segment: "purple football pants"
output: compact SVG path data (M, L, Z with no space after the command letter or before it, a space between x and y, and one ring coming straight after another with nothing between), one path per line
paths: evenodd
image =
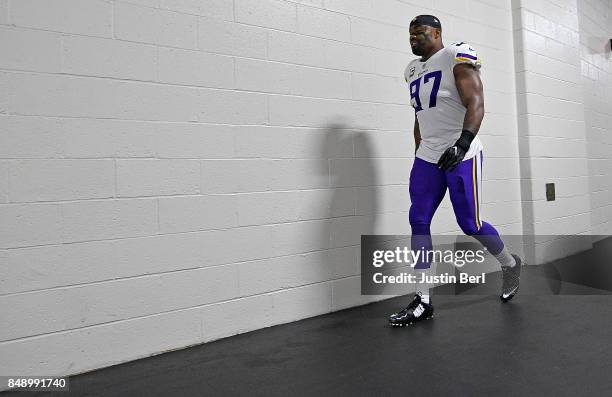
M411 203L409 218L412 230L411 248L414 252L420 249L431 250L432 244L430 226L434 214L445 195L448 187L450 198L458 224L463 232L474 237L486 247L491 254L496 255L503 250L504 245L498 233L494 227L480 219L480 206L481 172L483 155L481 150L475 157L463 161L452 171L442 171L436 164L425 161L419 158L415 158L410 176L409 188ZM430 263L420 261L415 265L415 269L425 269L430 267Z

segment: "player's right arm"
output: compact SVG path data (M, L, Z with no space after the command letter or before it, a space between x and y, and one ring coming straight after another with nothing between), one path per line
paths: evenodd
M417 151L420 144L421 140L420 130L418 120L415 114L414 132L415 148L415 155Z

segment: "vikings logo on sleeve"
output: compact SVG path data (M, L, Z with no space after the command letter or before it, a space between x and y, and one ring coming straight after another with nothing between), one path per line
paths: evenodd
M469 44L464 42L456 43L450 45L454 52L454 64L467 63L477 68L481 68L481 60L476 52Z

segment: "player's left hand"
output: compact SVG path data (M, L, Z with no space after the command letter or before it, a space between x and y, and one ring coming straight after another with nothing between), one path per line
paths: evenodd
M466 154L466 150L465 150L456 144L453 146L448 148L443 154L440 158L437 164L439 168L445 171L450 171L454 170L457 165L463 160Z

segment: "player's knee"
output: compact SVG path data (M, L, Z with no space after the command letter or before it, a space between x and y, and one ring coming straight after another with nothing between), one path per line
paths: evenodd
M474 223L465 223L461 222L463 223L459 223L459 225L462 231L467 235L472 235L476 234L479 230L478 226Z
M409 223L412 225L429 225L430 223L425 217L415 216L411 216L413 215L409 216Z

